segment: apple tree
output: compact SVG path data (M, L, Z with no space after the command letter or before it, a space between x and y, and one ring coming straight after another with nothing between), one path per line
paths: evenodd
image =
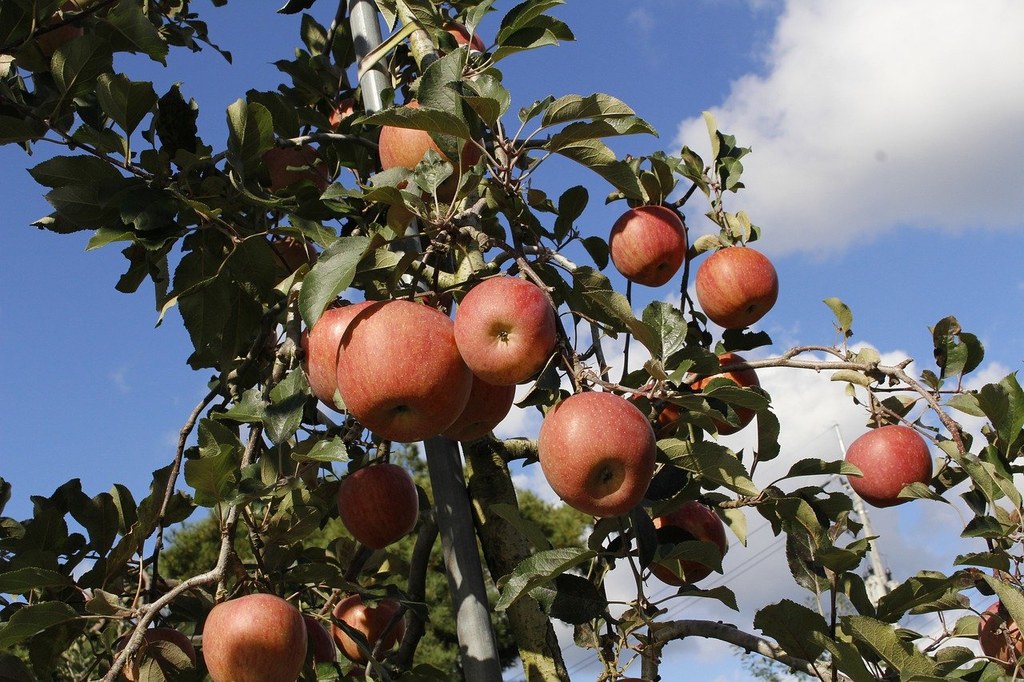
M941 679L988 680L1018 674L1021 654L1021 494L1014 484L1024 444L1024 396L1015 374L969 389L985 349L952 315L931 327L935 363L918 372L851 343L853 311L830 297L836 327L820 332L829 342L767 354L772 339L758 327L786 280L756 246L772 237L741 209L744 147L706 114L711 153L704 159L688 146L644 156L617 155L618 138L656 132L629 104L604 93L557 94L527 103L505 88L502 70L522 54L574 39L571 28L551 13L559 0L391 0L336 2L325 25L307 11L329 0L290 0L278 11L295 19L295 53L274 56L283 81L276 90L240 89L226 112L208 112L176 85L163 92L139 76L138 57L162 64L172 48L225 58L200 9L188 0L6 0L0 7L0 141L29 150L59 149L28 169L54 210L34 225L61 235L85 233L90 248L120 248L127 263L115 287L126 294L153 287L159 321L181 320L192 343L187 366L210 377L206 395L183 419L179 441L144 492L113 481L108 491L90 495L76 478L34 501L32 518L0 520L0 668L8 678L212 679L448 679L416 651L437 604L424 593L430 553L441 535L464 673L473 680L500 679L484 575L507 622L528 680L568 680L553 621L568 623L609 679L659 679L659 661L668 642L694 636L721 641L822 680ZM981 548L957 558L954 572L922 571L873 600L860 573L871 547L854 496L820 485L827 474L850 477L873 505L958 503L966 511L963 533ZM778 421L756 371L767 366L829 373L873 427L855 462L802 459L768 481L762 465L780 456ZM820 611L789 599L759 606L750 629L713 621L667 618L668 605L684 600L716 600L725 614L738 606L731 588L700 586L755 516L784 538L794 580L827 606ZM540 468L552 490L591 521L583 540L560 547L521 506L515 473ZM433 491L408 498L379 485L339 497L346 480L395 459L398 443L422 442ZM217 521L218 549L171 578L164 555L170 532L198 512ZM413 539L376 548L324 533L345 518L347 531L382 511L414 515ZM501 440L491 434L513 402L544 417L539 432ZM588 169L588 184L546 191L543 170L555 157ZM592 195L621 208L621 218L606 230L583 226ZM926 636L899 625L907 613L939 613L944 630ZM200 116L227 117L227 139L203 139ZM609 575L617 566L635 577L630 595L609 594ZM717 436L745 429L756 436L751 451L730 449ZM717 229L692 235L683 217L705 214ZM653 290L655 301L638 310L632 301L638 286ZM970 605L978 592L1000 606L982 613ZM626 340L625 359L613 369L610 349ZM667 601L650 596L663 583L677 588ZM0 508L13 492L0 480Z

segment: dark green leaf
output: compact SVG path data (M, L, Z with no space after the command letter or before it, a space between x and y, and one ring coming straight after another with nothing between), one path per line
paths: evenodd
M808 661L815 661L823 650L823 645L809 637L810 633L819 633L825 635L829 632L829 626L819 613L785 598L777 603L763 607L755 616L753 624L766 635L774 639L789 655L796 656Z
M260 104L239 99L227 108L228 131L229 129L228 146L229 160L234 168L243 173L248 173L256 165L263 153L274 145L272 117L268 109Z
M558 575L551 581L537 586L530 591L530 596L537 600L547 615L570 624L579 624L598 618L607 607L607 603L593 583L583 577L567 573Z
M500 597L494 608L499 611L504 610L533 588L552 580L557 576L596 557L596 552L578 547L569 547L538 552L521 562L512 572L502 588Z
M68 605L61 602L49 601L25 606L17 610L6 623L0 624L0 651L5 650L56 625L75 620L79 617L78 613Z
M70 42L54 54L51 66L53 77L62 95L54 108L54 114L61 112L66 104L78 96L95 89L97 78L102 74L111 72L113 68L113 58L108 44L97 36L86 34Z
M342 291L350 286L355 276L359 262L367 252L371 244L370 238L361 236L350 236L339 239L320 255L317 262L305 277L299 299L299 308L304 322L309 328L314 324L328 304L336 298Z
M97 84L97 95L100 105L108 116L112 119L130 136L146 116L153 111L158 99L151 82L133 82L123 75L105 73L99 76Z
M671 304L661 301L654 301L645 308L642 314L642 320L653 332L659 339L660 352L658 357L667 358L685 346L688 329L687 320L680 310Z
M106 16L106 21L102 27L103 38L114 50L145 54L153 60L164 64L169 50L168 44L162 37L156 26L148 18L139 4L126 2L117 2Z
M304 371L300 368L295 368L270 393L271 403L266 409L266 416L264 421L268 435L274 444L281 444L293 435L301 425L303 409L308 396L309 386Z
M612 150L600 140L582 140L577 142L569 143L555 150L559 154L589 168L606 180L628 198L635 199L642 199L643 192L635 174L626 162L618 160Z
M33 590L56 587L67 587L73 585L74 581L66 575L47 569L36 567L24 567L0 574L0 594L25 594Z
M1017 380L1015 372L1004 377L998 384L989 384L983 387L977 394L979 406L991 422L1004 445L1010 445L1020 437L1021 430L1024 425L1024 392Z
M705 441L694 443L673 439L659 441L659 446L676 466L691 472L696 476L712 484L722 485L742 495L751 496L758 494L758 489L751 479L744 466L733 453L723 446L713 442Z
M291 458L295 461L302 462L309 461L342 463L350 460L344 440L340 437L334 437L329 439L316 440L310 439L296 445L291 454Z
M866 616L847 616L842 618L844 629L857 640L864 643L880 657L898 670L902 680L915 675L934 675L936 671L936 664L910 643L901 639L891 625Z

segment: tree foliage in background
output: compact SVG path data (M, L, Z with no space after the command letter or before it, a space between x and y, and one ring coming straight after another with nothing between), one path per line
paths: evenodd
M953 572L926 571L906 579L877 603L870 601L860 571L868 549L847 494L827 491L812 476L853 473L838 462L800 460L779 480L762 480L760 465L779 456L779 424L763 389L692 391L693 377L718 371L717 353L770 346L763 330L716 331L688 294L690 267L709 250L771 238L736 208L746 150L706 115L712 151L706 160L688 148L620 159L606 140L656 131L624 102L602 93L560 94L526 103L504 88L501 69L521 53L573 40L572 29L549 12L559 0L528 0L507 8L488 1L377 0L390 37L372 57L391 79L384 104L417 98L422 110L365 112L344 2L326 27L304 11L330 0L289 0L280 11L295 18L296 50L276 57L283 83L275 90L243 89L225 112L208 112L178 84L163 92L139 77L130 53L163 65L171 50L205 51L208 59L227 59L203 17L213 10L184 0L6 0L0 4L0 143L53 153L28 169L54 210L34 225L58 234L86 233L89 248L120 248L126 263L115 288L127 294L151 287L160 321L180 318L193 345L186 364L209 377L209 393L184 420L181 443L141 494L118 483L94 495L73 479L47 496L34 496L31 519L0 518L0 672L13 679L115 678L124 661L117 638L157 622L195 635L215 601L251 591L270 591L322 617L342 592L398 596L414 617L429 617L437 639L414 642L371 667L379 679L445 679L457 651L436 584L423 596L409 590L437 561L417 561L412 538L381 553L360 549L339 530L334 494L349 468L397 456L350 418L327 413L312 395L302 365L299 335L342 295L352 299L420 298L443 305L486 276L503 272L524 275L545 286L560 314L560 341L556 357L520 402L543 412L574 390L596 389L633 397L652 417L663 400L683 407L681 427L659 441L657 474L642 505L625 517L594 520L579 539L580 522L520 492L510 500L480 480L514 482L507 468L536 461L535 441L486 439L464 448L481 546L507 627L500 641L519 645L526 678L568 679L551 619L574 625L577 642L603 664L605 679L656 674L663 645L686 636L711 637L824 679L988 680L1019 673L950 640L977 635L974 597L999 598L1016 623L1024 619L1021 585L1021 494L1014 484L1024 444L1024 395L1015 372L977 388L968 388L985 354L980 341L949 316L931 328L935 363L911 375L909 362L885 365L876 351L851 347L853 314L840 300L826 299L837 319L820 346L795 348L745 365L829 372L874 425L903 422L928 438L939 463L934 477L903 492L930 505L959 497L968 514L962 534L981 548L955 558ZM759 515L784 536L794 580L827 605L848 598L852 612L818 611L788 600L760 606L750 633L716 622L665 619L670 604L704 598L737 608L729 583L711 590L687 584L667 599L650 600L649 566L675 546L652 528L651 515L696 498L713 507L742 542L748 516ZM680 305L656 301L638 312L608 276L608 234L580 228L591 196L622 205L659 204L707 215L721 230L694 241L678 285ZM379 173L375 144L382 124L429 131L449 153L464 141L481 146L482 161L461 172L435 154L414 169ZM717 425L734 418L738 407L757 411L757 445L750 451L735 451L716 441ZM541 167L555 155L593 170L592 182L557 193L545 189ZM625 338L641 342L652 358L612 379L604 366L606 344ZM275 187L268 153L309 145L316 151L312 169L288 163L294 184ZM484 18L493 31L482 54L458 46L443 27L454 18L474 30ZM637 591L625 605L607 603L606 577L615 565L632 567ZM905 615L940 613L944 630L926 635L899 625ZM228 121L227 139L201 139L199 122L210 117ZM202 657L197 670L148 668L154 679L202 678ZM175 530L195 515L213 514L215 538L199 536L213 521ZM507 525L500 543L481 529L498 515ZM337 676L333 666L307 666L305 678ZM415 538L433 539L427 504ZM418 244L405 237L411 219L423 235ZM0 513L13 492L0 479Z

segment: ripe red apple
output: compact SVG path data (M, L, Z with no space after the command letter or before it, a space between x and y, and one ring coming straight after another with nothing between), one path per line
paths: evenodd
M664 285L672 279L685 259L688 246L686 230L677 213L667 207L659 205L632 207L618 218L612 228L609 241L611 259L617 270L630 281L652 287Z
M846 461L858 467L864 475L860 477L852 476L848 479L851 487L866 502L877 507L889 507L907 502L911 498L898 498L904 486L915 482L928 483L932 475L932 464L928 446L923 438L912 428L901 425L887 425L872 430L857 438L850 446L845 456Z
M727 247L714 252L703 261L698 269L695 280L696 296L703 311L712 322L726 329L739 329L752 325L763 317L775 304L778 294L778 281L776 272L770 260L758 251L748 247Z
M739 369L700 378L692 384L693 390L698 392L703 390L714 378L727 378L740 387L760 386L759 380L756 373L753 369ZM736 433L752 421L756 413L751 408L736 407L735 411L739 421L739 425L733 425L721 420L714 420L719 434L726 435ZM732 352L727 352L718 356L719 365L724 367L733 364L745 362L744 358Z
M999 660L1004 666L1013 667L1024 654L1024 641L1019 628L998 601L987 608L981 615L979 623L978 639L981 650L986 656Z
M337 494L337 504L342 522L355 539L372 549L381 549L391 544L412 531L418 521L419 497L415 483L409 473L399 465L388 462L364 467L353 471L342 478Z
M386 598L380 599L375 607L364 604L359 594L352 594L340 600L332 611L334 619L342 622L363 635L367 641L371 650L375 650L379 647L385 651L390 649L405 635L405 618L399 618L385 635L385 631L401 608L401 604L394 599ZM368 659L354 639L335 623L332 627L332 634L339 649L348 659L355 663L366 663Z
M484 381L498 385L518 384L525 381L541 370L551 356L557 341L555 312L543 291L531 282L513 276L498 276L480 282L467 293L458 307L455 319L455 337L460 353L471 370Z
M454 326L450 318L436 309L406 300L390 300L373 304L361 310L342 336L337 375L338 389L348 411L361 423L381 438L401 442L421 441L440 434L455 422L467 404L472 384L472 374L460 355L455 341Z
M268 190L274 194L303 181L308 181L321 193L325 191L329 184L329 171L326 164L321 160L318 151L309 144L298 147L274 147L264 153L262 159L269 176Z
M298 678L306 658L307 638L305 624L297 608L280 597L268 594L251 594L219 603L210 611L203 628L202 654L213 682L290 682Z
M302 342L304 353L304 366L310 386L315 396L327 406L340 411L341 407L335 403L335 393L338 389L337 376L338 361L342 336L350 323L361 311L369 306L373 302L362 302L351 305L326 309L312 328L303 335Z
M486 47L479 35L475 34L471 35L467 27L462 23L455 21L450 21L445 26L445 31L452 36L458 45L468 45L472 51L484 52Z
M337 653L332 636L320 620L310 614L302 614L307 634L307 648L311 652L314 663L330 663L337 661Z
M423 158L427 150L431 149L444 158L447 158L438 146L426 131L385 125L381 127L378 141L380 162L383 170L398 167L402 167L413 170ZM467 141L463 145L458 163L448 159L456 168L455 176L459 174L461 170L472 166L480 159L481 153L477 146ZM411 109L418 109L421 105L416 101L410 101L404 106Z
M723 523L719 516L709 508L701 503L693 500L688 500L671 512L654 518L655 529L667 528L673 530L672 534L678 534L677 542L696 540L715 544L723 557L726 553L728 546ZM676 586L695 583L707 577L712 572L711 568L699 562L680 558L675 558L662 563L655 563L650 566L652 574L666 584Z
M141 679L141 665L145 659L154 657L155 651L149 647L158 642L167 642L179 649L189 658L194 668L197 661L197 655L190 638L182 632L170 627L157 627L148 629L144 632L142 645L126 663L122 671L123 676L130 682L135 682ZM131 632L119 638L116 649L119 653L127 644L131 636Z
M577 510L600 517L624 515L640 502L647 490L655 470L656 442L655 435L645 415L630 401L616 394L600 392L586 392L573 395L559 403L546 414L539 433L538 450L542 470L549 484L562 500Z
M474 375L469 401L459 418L442 434L449 438L461 441L472 441L486 436L508 415L515 398L515 385L500 386L488 383Z

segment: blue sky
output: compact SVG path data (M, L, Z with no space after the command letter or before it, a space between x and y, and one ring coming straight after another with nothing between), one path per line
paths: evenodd
M853 308L855 340L872 345L891 358L915 357L917 370L930 366L930 325L950 314L983 340L988 355L979 373L992 380L1021 368L1024 350L1024 51L1017 33L1024 22L1024 5L1010 0L973 3L950 0L689 0L639 0L630 3L576 0L554 11L575 30L578 41L505 61L503 71L517 108L550 94L605 92L623 99L659 130L659 138L627 138L614 145L620 154L707 147L700 111L713 110L721 128L754 150L745 161L748 190L728 199L727 209L745 209L765 233L759 247L771 256L780 275L780 299L759 326L775 340L767 355L795 345L834 343L831 314L821 300L836 295ZM25 169L56 150L40 145L34 160L15 148L2 147L5 247L0 255L0 474L14 485L6 516L30 515L29 495L44 494L76 475L91 496L123 481L141 498L152 471L171 461L179 427L204 392L207 376L187 369L188 338L174 312L159 329L150 288L128 297L113 290L126 262L115 247L85 253L86 235L58 236L28 226L50 210ZM159 93L178 80L185 95L199 101L201 135L216 146L226 138L224 109L251 87L271 90L281 80L271 61L291 54L298 20L273 13L279 3L235 0L225 8L207 8L213 39L236 57L230 66L211 53L173 56L167 69L138 61L138 79L153 80ZM762 374L782 424L783 460L838 454L833 425L838 423L848 444L863 428L865 414L824 377L793 371ZM916 503L871 516L897 579L925 566L948 571L962 523L954 511L933 503ZM743 614L694 605L685 614L744 622L753 607L794 592L779 551L764 550L774 540L764 531L745 548L732 547L725 567L735 569ZM573 184L588 184L592 203L579 223L585 232L606 236L622 205L601 205L608 188L598 177L567 163L552 163L535 181L554 195ZM668 648L670 660L699 662L708 678L745 679L726 645L687 642ZM516 412L501 429L502 434L534 435L537 417ZM709 230L698 193L685 209L692 236ZM565 654L582 679L594 678L580 651ZM544 492L539 471L523 470L520 479ZM669 291L638 292L636 309ZM333 8L321 0L312 12L327 23ZM479 27L485 37L498 26L494 14Z

